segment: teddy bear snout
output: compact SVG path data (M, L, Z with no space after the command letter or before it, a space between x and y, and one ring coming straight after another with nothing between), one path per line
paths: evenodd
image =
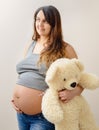
M76 82L73 82L71 85L71 87L74 87L72 88L76 87Z

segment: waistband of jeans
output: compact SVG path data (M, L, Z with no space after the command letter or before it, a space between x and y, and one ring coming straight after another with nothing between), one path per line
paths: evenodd
M42 113L39 113L31 115L27 114L23 112L22 111L22 115L32 117L42 116Z

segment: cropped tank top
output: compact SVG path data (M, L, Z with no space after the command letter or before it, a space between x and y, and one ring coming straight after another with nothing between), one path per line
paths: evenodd
M43 63L39 65L37 64L39 59L40 54L39 56L39 54L34 54L32 53L36 43L36 41L33 41L29 49L28 50L27 54L25 58L26 59L24 59L16 65L16 70L18 74L18 78L16 83L23 86L31 88L40 90L44 91L48 88L46 83L45 80L45 76L47 69L46 65Z

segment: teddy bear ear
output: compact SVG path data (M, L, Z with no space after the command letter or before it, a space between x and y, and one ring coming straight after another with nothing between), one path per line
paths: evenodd
M84 69L84 66L80 60L75 58L74 57L73 61L74 59L76 64L80 70L81 71L85 70Z
M45 80L47 81L51 81L54 80L57 75L58 69L58 67L56 66L53 67L52 65L51 67L49 67L48 71L47 71Z

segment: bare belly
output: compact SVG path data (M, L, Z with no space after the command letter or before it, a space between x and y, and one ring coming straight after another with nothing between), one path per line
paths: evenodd
M36 114L41 112L41 108L42 96L40 95L43 91L38 90L30 88L25 87L20 85L16 85L14 91L13 96L14 102L17 107L21 109L21 111L22 111L27 114L31 115Z

